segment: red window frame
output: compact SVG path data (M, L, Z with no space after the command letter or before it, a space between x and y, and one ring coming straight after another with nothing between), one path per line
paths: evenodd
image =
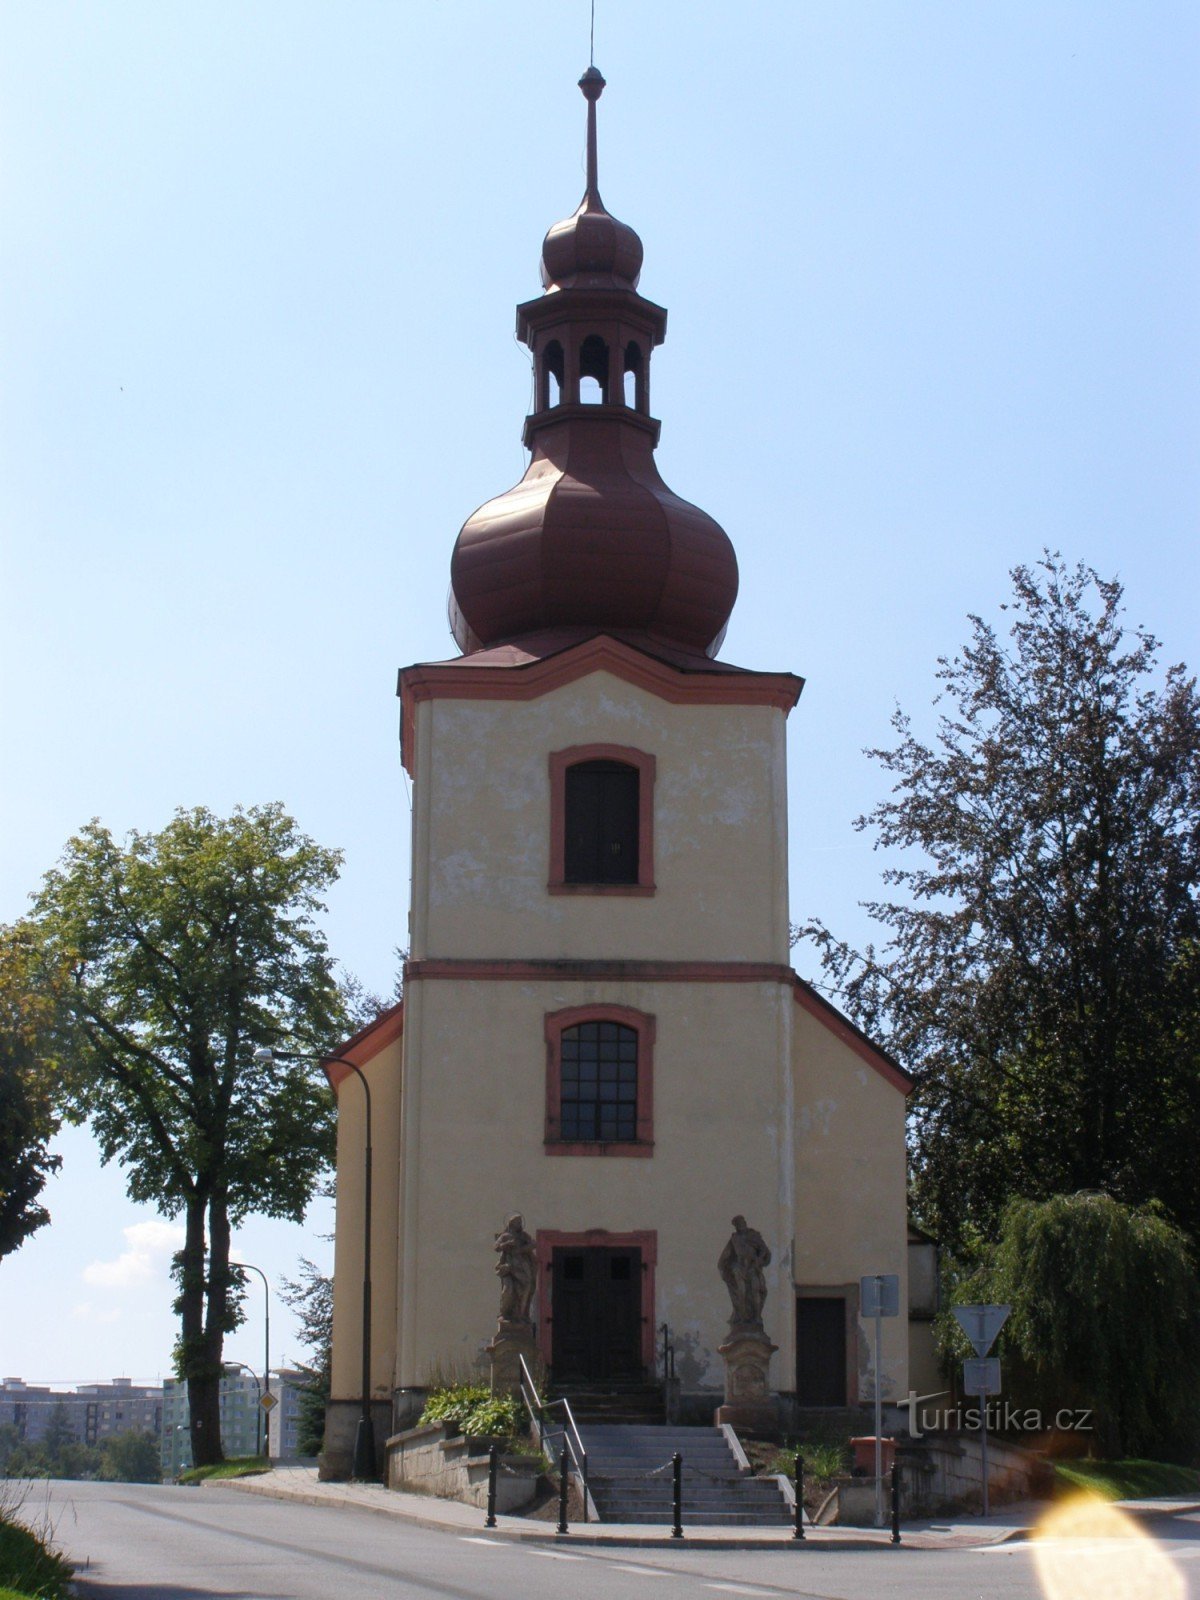
M655 893L653 850L654 788L656 764L654 755L632 747L596 743L571 747L551 753L549 757L550 798L550 858L548 892L552 894L647 897ZM570 883L565 880L566 772L569 767L591 760L611 760L633 767L638 771L638 880L634 883Z
M544 1150L548 1156L624 1156L645 1159L653 1155L653 1053L656 1025L654 1016L624 1006L600 1004L565 1008L545 1016L546 1061L546 1089ZM635 1141L566 1141L561 1138L561 1048L563 1032L581 1022L616 1022L633 1029L638 1035L638 1067Z

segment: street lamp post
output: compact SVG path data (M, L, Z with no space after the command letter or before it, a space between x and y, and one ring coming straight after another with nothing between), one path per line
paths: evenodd
M280 1052L293 1059L318 1061L333 1087L328 1068L336 1064L351 1070L362 1084L365 1106L364 1196L361 1362L362 1369L361 1412L356 1431L353 1458L352 1475L359 1479L373 1479L376 1475L376 1456L371 1407L371 1305L372 1293L371 1270L372 1184L372 1106L370 1086L360 1067L346 1057L334 1055L308 1056L294 1052ZM256 1063L269 1064L276 1054L268 1047L260 1047L253 1052Z
M266 1449L258 1452L270 1460L269 1435L269 1416L264 1410L261 1403L262 1397L270 1394L269 1337L269 1287L267 1278L262 1269L251 1264L242 1262L230 1262L230 1266L241 1271L249 1270L258 1274L264 1284L265 1328L263 1380L260 1389L259 1415L264 1422ZM259 1440L262 1441L262 1434L258 1434Z

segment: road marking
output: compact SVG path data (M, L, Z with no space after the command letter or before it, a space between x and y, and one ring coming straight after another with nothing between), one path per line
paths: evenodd
M563 1552L534 1549L529 1551L529 1554L548 1559L575 1561L582 1561L588 1559L581 1555Z
M614 1569L646 1577L654 1577L661 1578L683 1576L681 1574L665 1570L630 1564L613 1563Z
M760 1596L774 1596L779 1592L735 1583L714 1583L705 1583L704 1587L723 1592L741 1595Z
M501 1546L507 1542L495 1539L482 1536L461 1536L459 1541L491 1546Z

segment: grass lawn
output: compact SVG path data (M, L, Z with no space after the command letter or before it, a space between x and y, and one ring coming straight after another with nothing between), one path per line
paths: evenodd
M270 1465L265 1457L230 1458L217 1466L191 1468L182 1472L178 1480L180 1484L193 1485L209 1480L238 1478L262 1474L270 1470Z
M1200 1498L1200 1470L1148 1460L1128 1459L1115 1461L1080 1460L1055 1464L1056 1484L1060 1491L1089 1489L1107 1499L1130 1499L1168 1496Z

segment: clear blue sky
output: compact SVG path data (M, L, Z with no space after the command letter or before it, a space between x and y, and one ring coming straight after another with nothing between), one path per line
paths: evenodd
M453 653L444 611L451 543L471 509L521 476L530 369L512 334L514 303L536 293L540 237L581 195L587 0L199 4L7 0L0 17L2 261L3 793L0 917L13 918L74 829L95 814L117 831L161 826L174 806L283 800L314 836L347 852L327 920L332 950L368 983L386 990L406 924L408 807L397 751L396 667ZM895 701L926 718L936 656L964 640L970 610L996 617L1011 566L1050 545L1126 581L1130 616L1161 635L1168 659L1200 660L1197 539L1200 335L1197 294L1200 13L1193 3L765 3L736 7L598 0L596 59L610 82L599 111L604 199L645 241L644 292L671 310L653 385L664 477L723 522L738 549L743 587L723 654L744 666L797 670L809 684L791 723L792 908L860 938L881 862L850 824L884 782L861 750L884 741ZM150 1376L167 1369L172 1335L164 1235L75 1135L50 1197L55 1223L0 1266L0 1369L33 1380ZM306 1230L252 1224L237 1246L276 1277L303 1251L327 1261L320 1217ZM258 1314L229 1350L257 1362ZM274 1353L299 1353L284 1318Z

